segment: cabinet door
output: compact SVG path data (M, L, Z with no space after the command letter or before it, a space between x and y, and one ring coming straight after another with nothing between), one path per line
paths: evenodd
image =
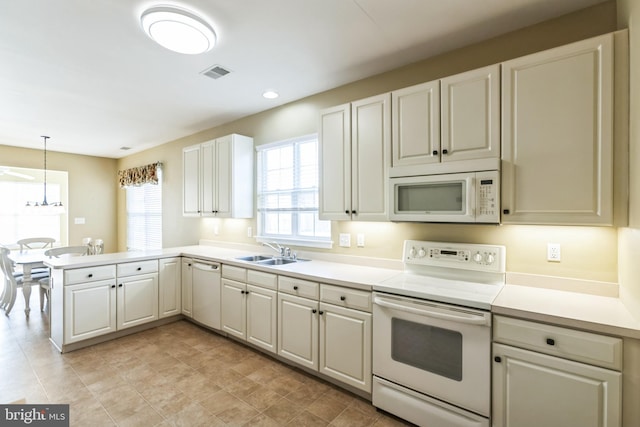
M201 144L201 174L202 196L201 207L203 216L215 216L217 208L217 172L216 149L216 141L212 140L205 143Z
M502 157L503 163L503 223L542 224L579 224L610 225L613 220L612 124L613 120L613 35L609 34L505 62L502 75L503 137Z
M246 284L223 278L221 281L221 327L223 331L240 338L246 339L246 305L245 301L246 293Z
M390 166L391 136L390 118L391 108L391 94L387 93L362 100L352 103L352 162L351 166L352 178L352 219L360 221L388 221L388 170Z
M497 64L441 79L441 96L442 130L441 149L443 162L488 158L499 159L500 149L500 66Z
M64 345L102 335L116 331L116 281L108 280L64 286Z
M201 184L200 179L200 145L188 147L183 149L183 215L188 216L199 216L201 208L200 205Z
M215 163L216 183L216 216L223 217L232 217L232 187L233 183L232 176L233 160L232 151L232 136L227 136L216 140L216 159Z
M351 104L344 104L328 109L322 110L320 120L319 157L320 173L320 189L319 218L323 220L350 220L351 214Z
M275 291L251 285L247 285L246 304L246 337L247 341L265 350L276 353L277 349L276 345L277 341L277 292Z
M499 344L493 344L494 359L493 370L493 427L612 427L621 425L621 373L559 358Z
M371 365L372 351L372 333L371 314L327 304L321 302L320 307L320 360L319 371L322 373L371 394L372 369Z
M193 273L192 260L187 258L182 258L182 267L181 271L182 279L181 284L182 298L182 314L188 317L192 317L192 275Z
M440 85L438 80L409 87L392 92L392 166L396 167L436 163L440 162Z
M304 298L278 293L278 355L314 370L318 370L318 302Z
M153 321L158 319L158 273L133 276L118 280L117 297L117 329L119 330Z
M182 311L182 305L181 298L182 294L181 287L181 258L168 258L159 260L159 317L161 318L180 314Z

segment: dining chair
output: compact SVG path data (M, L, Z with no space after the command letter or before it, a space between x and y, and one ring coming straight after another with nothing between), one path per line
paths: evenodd
M89 245L82 245L80 246L70 246L47 249L44 253L45 257L53 258L53 257L57 258L62 255L81 256L88 255L89 251ZM40 310L44 311L44 301L45 295L48 303L50 299L50 277L39 279L40 291Z
M53 244L56 240L54 238L46 237L35 237L33 238L26 238L18 240L17 242L20 247L20 251L32 249L41 249L52 248Z
M7 316L10 312L15 302L18 287L22 280L21 274L15 274L13 262L9 258L10 249L0 246L0 269L2 273L4 284L2 294L0 297L0 308L4 309Z

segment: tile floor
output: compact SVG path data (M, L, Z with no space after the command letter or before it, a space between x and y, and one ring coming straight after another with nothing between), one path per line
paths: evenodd
M25 398L27 403L70 403L71 426L307 426L400 426L409 425L377 410L368 402L343 390L286 365L238 343L200 328L186 321L181 321L62 355L48 341L48 315L38 311L38 293L34 286L31 299L32 311L28 319L24 314L24 302L21 292L10 316L0 315L0 402L9 403Z

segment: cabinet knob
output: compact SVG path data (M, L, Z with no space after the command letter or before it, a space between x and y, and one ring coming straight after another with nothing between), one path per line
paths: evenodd
M503 212L503 214L507 215L510 214L510 210L508 209L504 209Z
M340 296L340 300L343 301L347 300L346 299L346 296Z
M549 346L554 346L555 344L555 340L551 338L547 338L546 340L546 344L551 345Z
M111 285L111 288L115 288L116 287L115 283L114 285Z
M88 278L92 278L93 276L93 274L88 274Z
M315 313L313 314L317 313L317 310L316 309L312 309L312 313Z
M434 156L438 154L438 151L437 150L433 150L432 152L432 156L433 154Z
M117 286L120 287L120 288L124 286L123 285L122 283Z
M141 271L142 269L143 268L139 267L138 266L137 271Z
M351 212L349 210L345 210L345 214L349 215L348 214Z
M295 290L298 290L298 286L296 285L297 286L293 286L294 291Z
M354 216L355 215L357 214L356 210L352 210L351 212Z
M494 359L495 362L500 363L501 361L501 357L497 356L495 356Z
M324 311L320 310L319 313L321 315L325 314L324 313Z
M444 154L448 154L448 150L447 149L443 149L442 152Z

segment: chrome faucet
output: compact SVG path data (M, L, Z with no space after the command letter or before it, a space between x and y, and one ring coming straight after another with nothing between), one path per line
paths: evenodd
M284 256L285 254L285 249L286 249L276 242L271 243L265 242L263 242L263 246L267 246L274 250L275 251L281 256Z

